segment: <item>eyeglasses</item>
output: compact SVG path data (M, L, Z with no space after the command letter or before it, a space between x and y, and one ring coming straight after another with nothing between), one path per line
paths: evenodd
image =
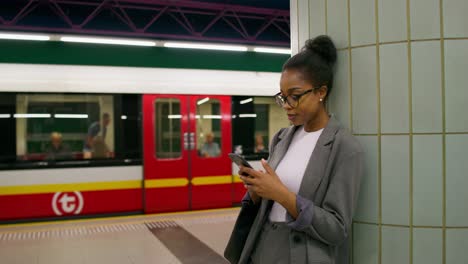
M277 93L274 97L277 104L281 107L282 107L287 103L291 108L295 108L298 106L300 98L306 94L316 90L316 88L313 88L306 91L301 94L297 95L291 95L285 96L281 95L281 92Z

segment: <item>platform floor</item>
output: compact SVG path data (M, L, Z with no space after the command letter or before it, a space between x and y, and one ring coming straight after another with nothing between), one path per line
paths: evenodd
M140 263L228 263L222 256L239 210L235 208L195 212L155 215L147 215L84 220L61 221L42 223L10 225L0 226L0 264L52 264L97 263L102 264L111 263L115 264Z

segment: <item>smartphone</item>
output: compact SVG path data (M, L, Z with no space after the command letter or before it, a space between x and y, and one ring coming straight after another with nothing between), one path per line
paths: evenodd
M237 154L233 153L229 153L228 155L230 158L236 165L241 166L247 167L249 168L253 168L243 157Z

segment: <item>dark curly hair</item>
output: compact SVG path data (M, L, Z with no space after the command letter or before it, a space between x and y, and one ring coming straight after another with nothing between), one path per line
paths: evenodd
M308 39L301 51L286 61L283 66L283 71L287 69L294 69L299 71L303 74L303 78L311 83L316 88L323 86L327 86L327 98L330 93L333 86L333 74L334 68L337 58L337 51L333 42L329 36L321 35L313 39Z

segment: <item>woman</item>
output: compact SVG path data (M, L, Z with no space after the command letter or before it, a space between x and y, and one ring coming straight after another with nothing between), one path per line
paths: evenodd
M293 126L279 131L272 140L268 163L262 159L263 171L258 171L244 167L240 167L239 174L248 191L243 200L243 205L230 240L225 252L225 258L234 263L348 263L349 256L348 247L350 228L357 199L362 171L362 151L357 141L332 117L328 115L325 104L333 86L333 69L336 59L336 48L328 36L320 36L312 40L308 40L301 52L290 58L283 66L280 83L281 91L275 97L276 101L285 111Z

